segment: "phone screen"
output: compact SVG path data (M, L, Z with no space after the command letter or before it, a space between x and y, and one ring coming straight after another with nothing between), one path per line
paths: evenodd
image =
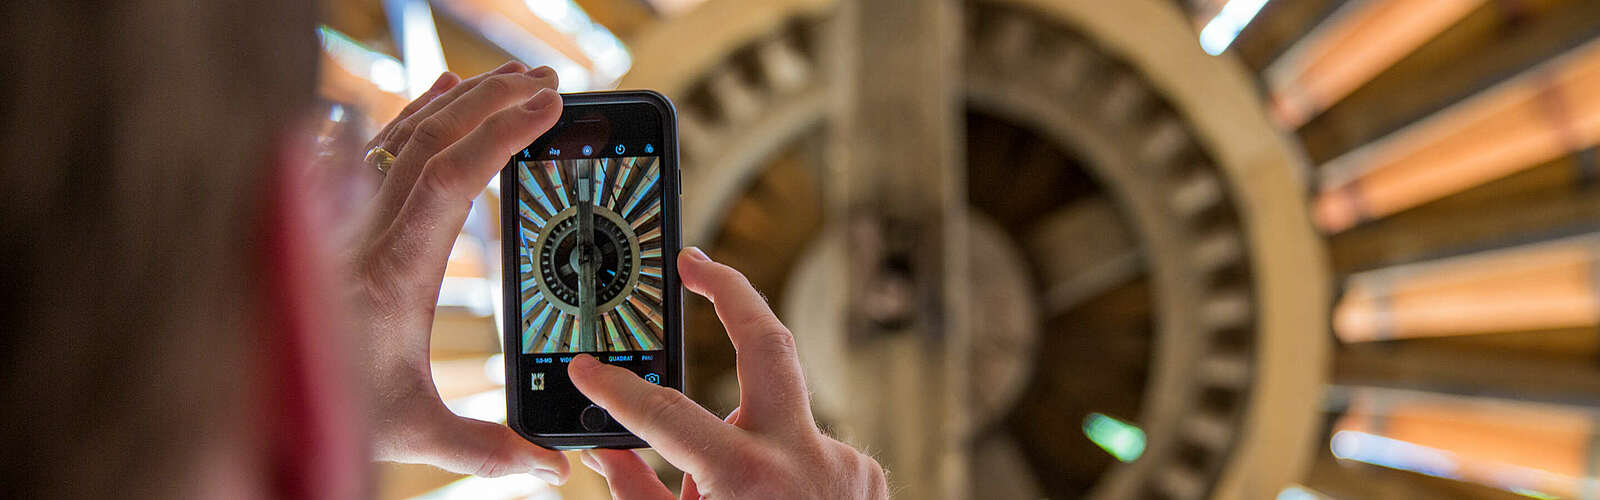
M677 196L675 154L663 125L665 118L659 107L644 103L573 103L570 98L562 119L551 131L513 158L509 167L515 178L515 228L506 248L515 248L515 302L506 307L508 315L515 315L516 355L522 429L530 434L555 435L622 433L626 430L595 410L568 380L566 367L576 353L591 353L603 362L631 369L648 382L671 385L682 377L675 370L680 323L676 276L666 265L677 250Z

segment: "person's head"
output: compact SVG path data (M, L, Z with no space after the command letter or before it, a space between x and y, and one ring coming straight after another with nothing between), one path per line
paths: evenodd
M268 448L250 414L263 406L257 384L269 332L262 331L272 302L263 275L273 257L262 250L285 163L292 162L294 131L313 101L316 59L315 7L310 1L178 0L8 0L0 4L0 62L7 70L0 82L0 244L0 328L5 330L0 394L5 407L0 440L5 467L0 488L9 497L192 497L270 478L203 473L207 470L256 470L240 447Z

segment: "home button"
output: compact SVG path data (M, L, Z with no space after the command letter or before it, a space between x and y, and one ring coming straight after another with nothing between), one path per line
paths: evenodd
M602 430L607 424L609 420L609 416L604 409L595 405L590 405L581 412L580 417L580 422L584 429L591 432L596 432Z

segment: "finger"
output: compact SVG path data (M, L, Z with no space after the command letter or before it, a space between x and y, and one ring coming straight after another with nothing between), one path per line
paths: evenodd
M680 498L682 500L700 500L701 496L692 474L684 473Z
M382 144L385 138L392 134L397 125L416 113L426 105L453 87L461 82L460 77L450 72L443 72L436 80L429 89L408 104L393 118L388 121L385 125L366 145L362 153Z
M473 89L485 79L491 76L518 71L526 67L520 63L512 60L492 71L474 76L458 83L407 117L393 122L393 129L382 135L378 145L398 157L380 184L378 192L374 198L373 215L370 219L369 231L381 233L392 223L394 215L409 194L418 168L413 165L422 163L412 160L408 154L403 161L400 157L406 143L420 122L434 115L441 109L456 101L463 94Z
M692 474L686 473L683 476L680 498L682 500L700 500L701 496L698 490L698 486ZM738 421L739 409L735 408L722 420L726 423L730 425L738 426Z
M446 414L439 416L420 441L416 453L420 455L415 461L432 464L452 472L488 477L495 477L527 472L551 484L562 484L570 471L565 456L559 452L534 445L503 425Z
M379 144L397 155L402 152L410 137L422 120L432 115L481 83L484 79L496 75L526 71L526 66L516 61L510 61L491 71L470 78L453 87L403 120L398 120L392 132Z
M648 443L668 461L689 473L703 473L723 467L738 466L738 460L732 450L741 450L742 438L733 427L728 426L715 416L675 390L646 382L629 370L601 363L592 356L580 354L569 363L569 376L580 391L596 404L606 409L609 414L630 431Z
M632 450L593 449L581 452L581 461L592 470L605 477L614 500L668 500L673 498L670 492L651 468Z
M421 269L413 278L425 283L436 283L442 278L447 255L468 214L470 203L515 152L521 150L553 125L561 113L561 99L553 89L542 88L520 104L499 109L457 141L428 161L392 224L376 243L389 250L382 253L384 259L395 259L384 264L400 268ZM483 102L467 102L473 97L470 93L455 105L463 108L486 107Z
M405 138L394 164L381 185L377 199L375 221L390 222L415 189L415 184L428 162L439 152L463 138L496 112L525 101L542 89L554 89L557 83L554 71L542 67L532 71L487 75L476 83L458 85L457 89L469 87L457 96L442 96L408 120L416 123ZM510 156L509 152L505 158L498 159L498 165L503 165ZM403 129L396 132L396 136L407 134ZM428 109L436 104L438 109Z
M680 252L677 261L679 274L685 287L711 300L717 313L737 352L737 371L740 387L741 427L756 430L769 425L814 427L807 393L797 354L793 335L775 316L764 299L741 273L730 267L713 261L697 248L689 247Z

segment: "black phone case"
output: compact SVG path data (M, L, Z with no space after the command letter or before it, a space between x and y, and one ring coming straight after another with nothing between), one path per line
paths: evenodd
M679 165L675 108L668 98L657 92L646 90L624 90L562 94L565 110L575 107L622 103L647 103L658 109L663 118L662 182L666 184L663 190L665 255L674 256L681 249L680 226L681 171ZM618 449L644 448L650 446L632 433L609 433L542 435L532 433L521 425L521 392L512 384L507 387L507 423L514 431L534 444L553 449L613 448ZM668 298L665 304L667 373L662 385L681 392L685 390L683 379L684 367L681 286L673 257L668 257L663 268L665 283L663 292ZM503 270L502 285L505 305L519 304L515 271L519 266L516 245L517 218L501 215ZM520 312L509 305L503 319L505 369L509 380L516 380L520 375L521 339L519 334ZM515 159L510 159L501 174L501 193L516 193ZM501 214L516 214L516 196L502 196Z

